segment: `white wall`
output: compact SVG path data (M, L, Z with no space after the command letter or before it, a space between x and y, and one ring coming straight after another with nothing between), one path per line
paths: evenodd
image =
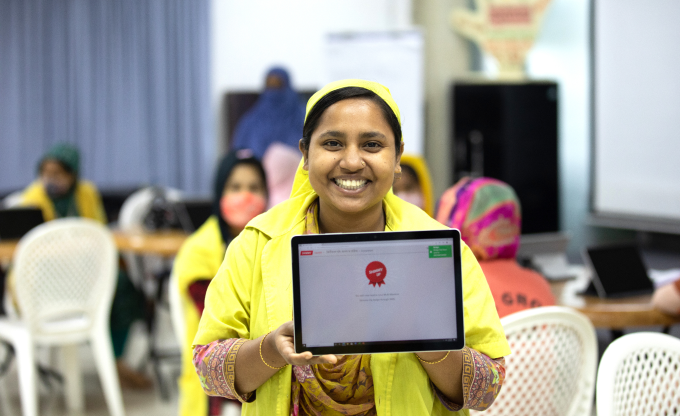
M561 218L561 228L573 234L569 252L571 260L580 260L580 252L585 246L633 238L633 234L627 231L598 228L587 224L587 218L590 211L591 147L591 101L590 48L590 0L553 0L546 13L543 28L535 45L527 59L527 71L532 78L552 79L558 81L560 90L559 105L560 200Z
M589 243L592 239L590 227L584 226L589 207L590 153L590 86L589 25L589 0L553 0L548 8L541 32L534 47L527 58L527 71L531 78L556 80L559 84L559 141L561 227L572 233L573 239L571 247L575 249Z
M559 118L560 210L560 225L562 229L571 233L572 239L569 249L570 259L579 260L581 249L586 246L609 240L615 240L619 238L630 238L629 234L600 229L587 225L587 217L589 213L591 150L591 99L590 52L590 0L553 0L548 7L541 31L534 46L527 57L527 73L529 78L551 80L559 83ZM487 74L494 74L496 70L492 57L484 56L483 67Z
M273 65L282 65L290 70L294 89L316 89L324 84L324 57L323 40L327 32L388 30L407 27L410 22L410 0L250 0L212 0L212 56L213 100L215 111L220 111L223 94L228 90L260 90L263 86L265 72ZM218 137L221 137L223 125L218 120Z

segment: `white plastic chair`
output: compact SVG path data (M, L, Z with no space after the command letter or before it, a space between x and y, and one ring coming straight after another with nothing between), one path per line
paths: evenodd
M170 188L148 187L139 190L130 195L124 202L119 213L118 224L118 228L123 231L129 231L134 232L143 230L143 223L146 216L149 212L157 192L163 192L166 199L171 202L177 202L181 200L182 194L179 190ZM138 287L143 287L145 270L157 271L163 268L163 260L153 256L147 256L141 258L135 254L122 252L122 255L126 262L131 281L135 283Z
M507 316L501 319L512 353L506 359L506 378L499 395L492 406L483 413L473 411L469 413L479 415L541 415L578 416L591 414L597 362L597 342L595 329L586 316L570 308L553 306L525 310Z
M183 345L185 341L185 330L186 332L184 313L177 275L176 275L174 268L170 275L168 287L168 297L171 319L174 333L179 345Z
M17 358L23 416L33 416L38 414L38 400L34 351L37 346L60 347L62 353L67 408L77 411L82 411L84 404L81 375L79 369L78 345L86 342L90 343L110 413L114 416L124 416L124 409L109 330L109 316L116 283L117 259L115 244L112 235L104 226L89 219L71 218L51 221L34 228L21 239L14 254L14 274L17 301L22 319L0 319L0 337L13 344Z
M0 204L0 208L7 209L13 208L18 206L22 203L23 190L12 192L12 193L3 198Z
M680 340L672 336L659 333L641 332L625 335L611 343L604 353L600 362L597 378L597 416L632 415L680 415Z

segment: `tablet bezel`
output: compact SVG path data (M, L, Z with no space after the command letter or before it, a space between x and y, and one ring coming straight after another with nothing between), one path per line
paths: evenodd
M293 293L294 346L297 354L308 350L314 355L334 354L347 355L385 353L438 351L461 350L465 345L465 335L463 301L460 232L455 229L445 229L441 230L383 232L299 235L292 237L291 242ZM456 316L458 337L452 341L438 340L415 340L376 342L359 345L341 345L322 347L302 347L300 288L298 246L302 244L335 243L435 239L449 238L453 239L452 260L454 264L454 271L456 306Z
M583 250L583 257L591 272L591 281L596 291L599 298L606 299L632 297L653 294L654 287L653 282L649 278L646 267L639 249L636 245L628 244L618 244L616 245L608 245L588 247ZM591 257L591 253L608 250L620 250L623 249L631 249L637 251L637 257L642 263L644 271L644 275L650 282L648 287L635 290L616 292L609 291L605 288Z

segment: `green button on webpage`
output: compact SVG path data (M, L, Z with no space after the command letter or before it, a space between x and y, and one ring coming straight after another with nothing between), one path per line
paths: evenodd
M436 246L429 246L429 258L441 258L452 257L452 245L438 245Z

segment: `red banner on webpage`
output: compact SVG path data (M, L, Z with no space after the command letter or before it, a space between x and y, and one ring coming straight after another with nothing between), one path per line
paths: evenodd
M302 256L308 256L313 254L313 250L309 250L307 251L301 251L300 254Z

